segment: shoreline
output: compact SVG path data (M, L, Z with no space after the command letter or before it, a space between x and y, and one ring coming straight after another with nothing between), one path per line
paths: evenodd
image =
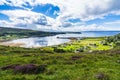
M86 37L56 37L59 39L71 39L69 40L73 39L71 40L75 39L80 40L81 39L88 38Z

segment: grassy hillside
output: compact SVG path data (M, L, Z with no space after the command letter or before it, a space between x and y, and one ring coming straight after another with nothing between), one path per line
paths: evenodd
M1 42L3 40L8 40L17 38L30 37L35 37L38 36L36 37L50 36L55 35L60 33L58 32L47 32L39 31L24 29L10 28L8 28L0 27L0 38ZM61 34L62 34L62 33L61 32Z
M109 37L91 38L86 38L82 40L73 40L70 42L61 45L49 47L37 48L26 48L14 47L4 46L0 46L0 80L57 80L106 80L120 80L119 73L120 75L120 46L120 34L117 35ZM38 36L54 35L58 33L43 32L39 31L28 30L16 29L4 28L0 28L0 35L1 35L0 39L2 40L6 40L23 37Z
M120 71L120 48L118 43L120 39L120 34L112 37L100 38L87 38L80 41L73 41L70 43L53 47L35 48L37 49L32 48L32 49L27 48L11 47L4 46L0 46L0 80L120 80L120 75L119 77ZM77 49L80 48L77 53L73 51L75 50ZM81 51L81 46L84 46L83 51ZM89 49L86 49L85 46L88 46L89 43ZM71 50L73 50L72 51L68 51ZM101 45L100 43L101 41Z
M119 80L120 78L119 76L120 72L120 53L119 49L116 49L104 51L94 51L91 53L87 52L73 53L60 53L43 51L42 49L29 49L10 47L0 46L0 68L1 66L0 75L0 80L57 80L55 79L60 80ZM40 70L38 69L39 70L37 74L34 70L34 67L29 66L32 65L39 66ZM19 68L14 68L17 67ZM30 72L31 71L33 72Z

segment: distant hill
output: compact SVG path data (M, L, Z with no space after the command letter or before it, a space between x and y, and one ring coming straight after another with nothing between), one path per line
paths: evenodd
M41 37L46 36L50 36L58 34L61 34L61 32L49 32L39 31L26 29L22 29L12 28L0 27L0 36L11 35L25 36L29 36L27 37L33 36L33 37L37 36Z

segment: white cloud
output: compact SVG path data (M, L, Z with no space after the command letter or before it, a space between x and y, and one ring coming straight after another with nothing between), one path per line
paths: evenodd
M83 21L85 21L92 20L98 18L102 18L107 15L109 14L113 14L111 13L116 11L117 13L119 9L120 11L120 5L115 5L119 3L120 3L120 1L116 0L101 0L103 1L99 0L76 0L78 1L70 0L66 0L66 2L65 0L61 6L60 5L61 13L59 17L60 18L66 17L66 19L72 17L79 18Z
M14 23L7 22L9 21L1 20L0 21L0 26L7 27L14 27L13 24Z
M2 22L6 23L6 26L23 27L24 28L37 29L37 26L46 27L44 26L48 27L52 27L49 25L52 25L54 23L54 19L53 19L42 14L30 11L24 10L3 10L5 11L0 11L0 13L4 14L8 16L10 20L10 22L8 22L4 21L6 22L2 21L0 22L4 23Z
M116 24L120 24L120 20L115 20L117 21L109 22L104 23L107 25L110 25L113 24L111 25Z
M75 28L76 31L78 27L79 30L91 30L102 29L107 29L105 30L109 29L105 27L107 25L103 24L100 26L96 24L85 26L84 24L82 25L76 25L72 23L68 22L64 22L67 20L73 18L78 18L82 21L84 22L92 20L99 18L101 18L101 19L110 14L119 15L120 15L120 4L119 6L120 0L76 0L78 1L72 0L59 0L61 1L53 0L1 0L0 3L0 5L3 5L5 3L9 5L14 6L20 7L26 9L24 10L15 10L1 11L1 13L2 13L9 16L9 17L12 22L13 26L19 24L21 24L26 25L26 24L30 26L31 24L31 27L34 26L37 28L44 29L53 29L57 30L58 29L62 29L69 30ZM34 8L34 6L44 4L52 4L59 7L60 9L59 15L56 19L53 19L44 15L40 13L32 12L31 9L28 8L22 5L29 5L27 4L31 5L32 8ZM46 17L47 25L42 26L44 25L35 24L36 22L41 23L37 21L43 20L43 22L45 22L43 18L40 16L44 16ZM65 28L67 27L65 26L71 26L69 27ZM55 13L56 15L56 12Z
M68 27L64 28L63 32L64 31L95 31L104 30L108 30L104 28L106 27L95 25L97 24L90 24L92 25L87 25L75 26Z
M63 0L59 1L53 0L8 0L12 2L10 3L6 1L6 0L2 0L2 2L3 2L10 5L15 6L24 7L21 5L29 5L26 3L28 3L32 6L43 4L52 4L58 6L60 9L60 16L58 16L63 18L64 17L70 16L68 17L72 16L70 17L75 17L79 18L84 21L93 19L97 18L101 18L106 15L112 13L112 12L118 10L116 11L120 10L120 4L119 6L120 1L118 0L101 0L103 1L97 0L76 0L78 1L70 0Z
M106 28L108 28L110 30L118 30L119 32L120 28L120 20L116 20L116 21L107 22L101 25L104 26Z

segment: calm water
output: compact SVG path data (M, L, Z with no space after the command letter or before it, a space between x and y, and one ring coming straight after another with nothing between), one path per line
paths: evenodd
M106 36L110 36L120 33L120 31L85 31L87 32L82 32L82 34L61 34L53 36L48 36L50 37L46 36L48 37L34 37L26 38L18 39L6 42L4 43L9 44L23 44L18 46L28 48L37 47L41 47L48 46L57 45L71 41L68 39L60 39L56 37L99 37Z
M60 37L99 37L110 36L115 35L119 33L120 33L120 31L83 31L82 34L70 34L60 35Z

